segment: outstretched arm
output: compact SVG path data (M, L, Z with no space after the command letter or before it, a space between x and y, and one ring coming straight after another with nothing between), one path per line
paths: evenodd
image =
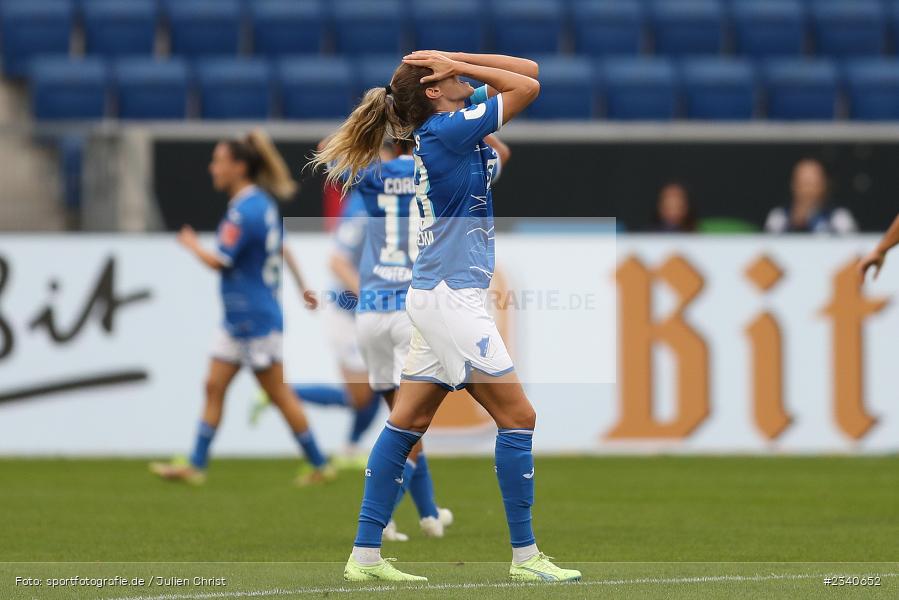
M221 270L226 266L220 258L213 252L205 248L200 242L195 230L190 225L184 225L179 232L177 239L179 243L190 251L202 262L207 266L215 270Z
M313 291L307 288L298 263L294 255L286 245L282 245L282 255L295 283L300 291L305 303L306 308L312 310L318 307L318 301Z
M877 246L867 255L859 261L858 266L859 273L863 281L869 268L874 267L874 278L877 278L885 260L887 252L899 243L899 216L897 216Z
M352 292L358 296L360 292L360 279L359 274L352 262L346 256L339 252L332 253L330 264L330 268L334 274L347 290Z

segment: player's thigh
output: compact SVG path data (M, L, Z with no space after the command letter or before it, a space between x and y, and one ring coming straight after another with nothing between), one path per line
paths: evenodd
M394 402L389 419L390 423L399 428L420 432L426 431L429 426L434 415L448 392L447 388L435 383L421 381L403 380L395 393Z
M533 429L536 421L536 414L515 372L511 372L498 377L493 377L476 371L472 373L471 382L465 387L480 405L484 407L494 420L499 428L516 428Z

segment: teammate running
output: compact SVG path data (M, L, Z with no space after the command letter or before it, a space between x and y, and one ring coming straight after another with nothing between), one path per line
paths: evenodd
M413 325L411 344L392 412L370 455L356 539L343 576L349 580L427 581L425 577L405 574L380 556L382 532L389 520L407 456L427 428L448 391L465 387L493 418L499 429L496 442L495 467L506 511L512 547L511 579L536 582L580 580L580 571L558 568L537 547L531 524L534 484L532 438L536 415L516 375L504 343L485 307L485 294L494 270L494 237L491 183L498 163L483 139L524 110L538 96L537 63L515 57L424 51L406 55L387 86L369 90L342 127L313 161L315 166L327 168L331 181L350 173L344 184L348 188L365 167L374 161L384 135L414 140L416 198L422 223L417 237L419 250L405 307ZM466 76L487 83L485 102L471 105L474 89L458 77Z
M215 252L204 248L193 229L188 226L182 228L177 240L203 263L221 274L220 290L224 307L224 324L213 347L206 383L206 399L193 450L188 462L151 463L151 471L163 478L201 484L205 479L210 447L222 417L225 394L229 385L242 366L252 368L258 382L281 412L310 464L296 481L300 486L332 479L334 475L317 445L299 400L285 383L282 360L282 337L283 319L278 297L282 251L282 227L277 206L271 194L283 199L292 197L296 189L283 160L266 134L255 130L241 140L222 141L216 145L209 168L215 189L227 193L231 198L227 212L218 229L218 244Z

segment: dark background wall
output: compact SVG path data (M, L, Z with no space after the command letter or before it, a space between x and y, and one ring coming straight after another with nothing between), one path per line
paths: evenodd
M883 230L899 210L899 141L895 143L827 143L823 144L765 143L517 143L512 145L513 156L495 189L495 206L498 217L617 217L629 231L648 228L659 188L670 180L686 184L700 217L735 217L761 226L770 208L788 203L790 172L800 158L811 157L822 160L830 176L832 204L849 207L865 231ZM167 229L176 229L187 222L200 229L213 230L224 211L227 199L211 190L207 167L214 143L199 141L158 141L155 145L155 191ZM282 207L283 216L321 216L321 177L304 171L301 178L302 188L296 199ZM281 142L277 144L296 175L315 145L311 142Z

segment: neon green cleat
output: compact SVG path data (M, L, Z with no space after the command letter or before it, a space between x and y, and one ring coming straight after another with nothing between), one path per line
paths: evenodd
M551 558L542 552L521 564L512 564L510 568L510 578L515 581L526 582L568 582L581 581L581 571L560 568L551 562Z
M156 462L150 463L149 468L151 472L165 480L174 481L181 481L193 485L201 485L205 483L206 477L205 472L193 466L183 457L177 457L169 462Z
M251 406L249 416L249 423L251 427L256 427L258 424L261 417L271 405L270 400L266 393L262 389L258 393Z
M317 469L310 464L306 463L301 468L293 483L298 487L305 487L313 485L329 483L337 478L337 472L331 464L326 464L322 467Z
M333 467L340 471L348 470L353 471L363 472L367 466L368 458L367 454L363 453L343 453L332 456L330 463Z
M359 564L351 555L344 570L344 579L348 581L362 582L367 581L423 582L428 582L426 577L408 574L401 571L394 567L391 563L395 561L393 558L381 559L379 563L371 566L364 566Z

